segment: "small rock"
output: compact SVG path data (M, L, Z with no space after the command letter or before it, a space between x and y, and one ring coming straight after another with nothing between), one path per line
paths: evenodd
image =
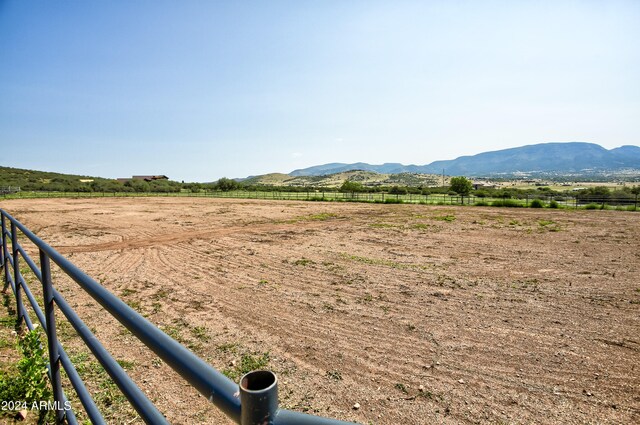
M27 418L28 410L20 410L18 413L19 419L21 420L25 420Z
M353 406L354 411L355 410L358 410L360 408L360 404L359 403L355 403Z
M424 385L419 385L418 388L419 392L424 392L425 388Z
M237 360L232 360L230 363L231 366L234 367L235 367L237 362L235 361Z
M466 382L462 379L460 379L459 378L458 383L463 384Z

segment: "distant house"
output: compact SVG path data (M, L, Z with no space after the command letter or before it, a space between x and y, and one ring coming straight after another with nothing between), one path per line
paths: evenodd
M474 190L483 189L494 189L498 186L489 182L473 182L472 187L473 185Z
M149 182L155 180L168 180L168 177L164 175L141 175L139 176L132 176L132 180L143 180Z
M137 176L132 176L132 178L117 178L116 180L121 183L125 183L134 180L142 180L148 182L155 180L168 180L168 177L164 175L141 175Z

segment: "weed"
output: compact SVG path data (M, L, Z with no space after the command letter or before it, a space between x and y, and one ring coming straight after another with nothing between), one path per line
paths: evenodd
M134 289L126 288L122 290L121 295L122 297L126 297L132 294L134 294L138 292Z
M302 257L304 258L299 259L294 262L295 265L304 266L306 266L310 264L315 264L315 262L309 259Z
M428 224L422 223L414 223L414 224L410 226L415 229L424 230L428 228L429 226Z
M251 355L253 354L243 354L239 363L231 368L222 370L222 373L230 379L234 381L238 381L240 377L252 371L264 369L268 364L270 357L269 352L264 352L266 353Z
M372 223L368 226L375 228L391 228L396 227L396 225L388 223Z
M52 401L52 394L47 376L47 362L45 359L45 350L41 343L39 333L35 330L26 333L26 334L19 339L17 344L22 356L15 366L15 373L8 373L4 370L0 371L0 400L18 400L30 404L43 401L48 402ZM39 414L41 422L47 414L47 410L42 410Z
M227 352L236 353L238 348L239 348L239 344L237 343L226 343L218 346L217 345L217 350L222 352L225 353Z
M340 372L336 370L332 371L328 371L326 372L326 376L334 380L339 381L343 379Z
M339 254L344 258L350 260L366 264L375 265L386 266L397 269L427 269L427 267L415 264L406 264L388 260L372 258L346 254L344 253Z
M444 221L448 222L452 222L457 218L453 215L444 215L442 216L436 216L432 218L435 220Z
M126 302L131 308L138 311L141 309L141 305L140 301L132 300Z
M206 328L203 326L197 326L191 329L191 331L192 335L196 338L202 341L209 341L210 337L207 332Z
M160 289L153 295L153 299L158 300L166 298L169 294L168 290L164 289Z
M123 369L128 370L132 369L135 365L136 364L132 361L124 360L120 359L122 360L117 360L117 362Z
M324 221L332 218L336 218L338 215L334 213L329 213L325 212L323 213L313 214L311 215L299 217L295 220L298 221Z
M399 390L405 394L408 394L408 391L405 385L401 383L396 383L395 386L395 388Z
M595 210L600 208L599 204L591 203L585 206L584 209L589 210Z

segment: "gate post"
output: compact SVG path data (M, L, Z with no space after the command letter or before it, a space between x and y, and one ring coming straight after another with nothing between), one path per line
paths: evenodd
M16 331L20 330L24 317L25 312L22 301L22 287L20 282L19 253L17 239L17 229L15 223L11 221L11 231L12 249L13 263L14 281L16 302L17 306L16 310L17 314Z
M7 246L6 232L6 228L5 217L4 212L1 212L0 215L1 229L2 235L2 252L4 263L3 261L4 269L4 291L9 284L9 279L8 258L5 257L5 253L8 253Z
M4 218L4 214L1 210L0 212L2 225L1 224L0 235L0 267L5 265L4 260L4 249L6 245L5 242L5 231Z
M40 262L42 279L46 324L46 329L49 357L51 380L53 391L55 410L56 424L63 424L66 415L65 411L64 400L61 384L60 369L60 358L58 350L58 343L56 331L54 308L54 301L49 258L40 248Z
M240 425L262 425L273 424L278 407L277 376L270 371L260 370L247 373L241 378L239 387L240 393L240 402L241 408Z

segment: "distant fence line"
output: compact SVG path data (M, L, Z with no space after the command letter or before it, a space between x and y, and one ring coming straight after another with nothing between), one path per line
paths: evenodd
M515 198L464 196L459 196L444 194L407 194L344 192L322 191L291 192L281 191L246 191L242 190L226 191L178 192L64 192L24 191L7 193L0 190L0 194L4 199L21 198L82 198L125 197L178 197L255 199L342 202L398 203L440 205L465 205L515 207L529 207L533 206L559 208L615 209L638 210L639 196L629 197L601 197L557 195L525 195Z
M20 192L20 187L14 186L8 186L4 187L0 187L0 194L4 195L9 194Z

